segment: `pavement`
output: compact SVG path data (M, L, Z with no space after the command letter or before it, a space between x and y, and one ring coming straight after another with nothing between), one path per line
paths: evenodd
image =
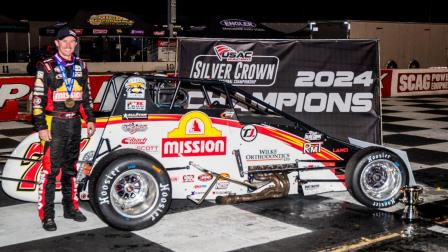
M187 200L174 200L168 214L157 224L147 229L131 232L120 231L107 226L97 218L87 203L82 203L81 207L88 218L88 222L78 223L63 218L61 205L56 205L56 221L59 229L55 232L44 232L37 215L37 204L15 200L7 196L0 189L0 251L158 251L352 251L356 250L369 251L448 251L448 96L432 96L428 97L389 98L382 99L383 111L383 138L385 145L407 151L418 184L424 186L424 204L418 207L423 220L411 223L401 221L402 204L381 211L369 209L356 202L347 192L329 193L305 197L293 195L283 199L270 200L222 206L209 202L198 206ZM0 126L0 155L8 155L26 135L32 131L32 125L18 122L2 122Z

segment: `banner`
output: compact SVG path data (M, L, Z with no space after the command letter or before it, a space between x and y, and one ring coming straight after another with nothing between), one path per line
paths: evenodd
M179 76L183 77L207 79L219 79L240 87L251 93L256 97L335 137L346 140L350 137L375 143L381 143L380 101L378 44L376 40L266 40L185 38L179 40Z
M28 107L29 96L32 92L34 86L35 76L12 76L10 77L0 77L0 121L4 121L17 120L19 112L19 104L23 104L22 112L30 112ZM97 111L100 105L101 97L97 97L97 95L104 95L103 92L100 92L101 88L106 85L111 76L109 75L90 75L89 78L91 89L91 94L94 101L94 111Z
M391 97L391 86L393 69L381 69L380 71L381 75L380 80L381 78L381 97Z
M429 95L448 94L448 69L396 69L392 70L388 69L381 69L382 77L382 96L385 97L410 96Z

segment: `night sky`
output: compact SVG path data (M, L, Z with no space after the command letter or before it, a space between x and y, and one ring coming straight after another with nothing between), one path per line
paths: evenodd
M366 1L326 1L272 0L270 5L264 1L242 0L229 0L225 1L209 0L177 0L177 23L186 24L201 24L214 17L237 18L243 18L256 21L269 22L306 22L310 20L371 20L417 22L440 22L448 23L448 16L445 1L428 0L419 2L386 0ZM149 6L144 8L143 1L127 1L110 3L109 1L91 1L80 0L76 1L35 1L31 2L17 1L3 5L0 9L0 13L12 18L39 21L68 21L79 10L124 11L136 14L148 22L161 24L166 23L166 13L167 7L166 0L151 0L144 4ZM29 5L25 10L23 4Z

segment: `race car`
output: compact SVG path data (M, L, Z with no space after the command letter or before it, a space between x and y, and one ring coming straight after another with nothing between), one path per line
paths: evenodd
M159 77L150 75L117 75L112 78L105 90L100 114L104 117L97 118L97 132L93 137L82 139L80 159L78 163L78 195L81 200L88 200L98 216L110 226L124 230L139 230L155 224L167 213L172 199L189 199L200 205L205 200L214 200L219 204L228 204L284 197L291 194L311 195L326 192L347 190L359 202L370 208L386 208L398 203L401 187L416 185L406 152L353 139L346 141L331 136L272 106L241 89L222 81ZM42 148L37 133L33 133L21 142L7 161L4 168L2 185L5 192L13 198L30 201L37 201L37 180L41 167ZM82 136L87 136L84 124ZM61 195L57 194L56 201L61 201Z

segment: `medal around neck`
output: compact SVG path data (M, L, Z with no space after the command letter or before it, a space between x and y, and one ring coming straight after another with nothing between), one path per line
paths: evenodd
M75 105L75 101L70 97L66 99L65 102L64 101L66 107L69 108L73 108Z
M73 108L75 105L75 101L71 98L71 94L73 90L75 77L75 63L73 63L71 71L71 77L70 79L68 78L66 73L65 68L62 63L62 59L60 59L59 55L56 54L56 60L58 67L60 70L63 80L64 83L66 87L69 98L65 100L65 106L68 108Z

